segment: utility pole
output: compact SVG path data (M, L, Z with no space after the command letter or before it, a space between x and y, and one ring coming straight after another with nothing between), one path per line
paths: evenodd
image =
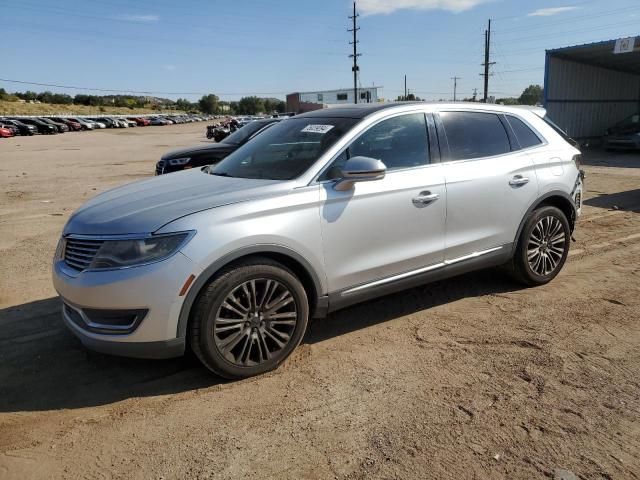
M455 103L457 100L457 81L462 78L460 77L455 76L451 78L454 81L453 100Z
M354 85L354 103L358 104L358 77L359 67L357 63L357 59L362 55L357 52L357 45L359 42L357 39L357 31L361 29L357 25L357 19L359 16L356 9L356 3L354 0L353 5L353 16L350 16L347 18L352 19L353 23L352 29L348 29L348 32L353 32L353 41L349 42L353 47L353 54L349 55L349 58L353 58L353 66L352 66Z
M408 94L407 89L407 76L405 73L404 78L404 95L403 100L406 101L407 101Z
M489 70L490 66L495 64L495 62L490 62L490 53L491 31L491 18L488 21L488 27L485 31L485 56L483 65L484 67L484 73L479 75L484 76L484 89L483 100L486 104L488 100L488 95L489 77L490 75Z

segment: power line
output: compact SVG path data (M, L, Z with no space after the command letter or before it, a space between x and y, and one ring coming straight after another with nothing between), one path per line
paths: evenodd
M177 92L155 91L144 91L121 89L114 89L96 88L66 85L32 82L20 80L0 78L0 81L5 82L19 84L48 87L66 89L92 91L109 93L155 95L206 95L212 92ZM222 93L217 93L215 95L224 96L260 95L280 95L290 93L290 92L280 91L282 92L244 92Z

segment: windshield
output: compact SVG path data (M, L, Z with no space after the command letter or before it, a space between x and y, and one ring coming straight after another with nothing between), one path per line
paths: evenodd
M239 129L235 132L224 139L221 143L232 144L237 145L241 144L258 131L268 125L268 122L264 122L254 121Z
M217 164L209 173L216 175L244 178L279 180L291 180L305 172L326 151L360 120L349 118L327 118L311 117L288 119L268 129Z

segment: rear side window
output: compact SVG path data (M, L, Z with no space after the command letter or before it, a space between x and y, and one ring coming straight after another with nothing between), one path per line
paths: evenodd
M541 144L542 142L539 137L535 134L533 130L522 121L516 117L509 115L505 115L516 136L521 148L524 149L532 147Z
M511 151L511 147L507 133L497 114L478 112L441 112L440 116L449 146L450 154L449 160L461 160L486 157L507 153Z

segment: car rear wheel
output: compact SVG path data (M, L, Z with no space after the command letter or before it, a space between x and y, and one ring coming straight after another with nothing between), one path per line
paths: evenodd
M542 285L547 283L557 276L564 264L569 252L571 232L568 220L561 210L552 206L544 206L534 211L526 222L519 240L513 262L513 270L517 279L526 284L532 286Z
M281 264L266 258L253 258L223 271L212 280L199 296L190 322L189 339L192 350L205 366L221 377L232 379L254 376L274 369L288 357L301 341L306 330L309 313L307 295L301 283L293 273Z

